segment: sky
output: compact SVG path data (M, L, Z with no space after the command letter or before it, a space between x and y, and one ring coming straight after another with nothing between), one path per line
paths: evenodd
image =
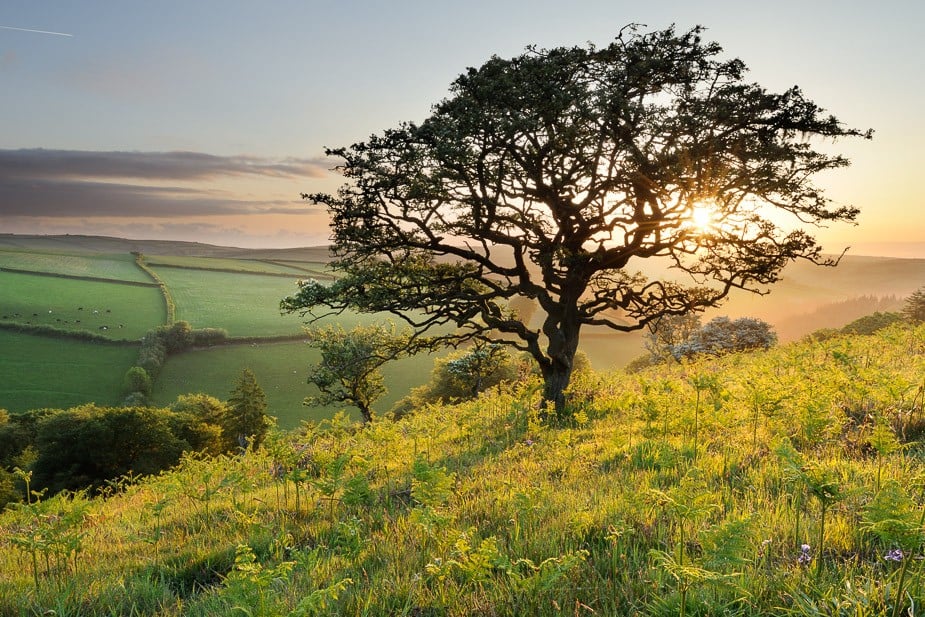
M827 172L816 181L835 202L861 208L857 226L841 225L815 232L827 251L925 257L925 198L920 179L925 165L925 39L919 30L925 21L925 4L911 0L648 1L600 0L348 0L254 1L236 0L81 1L5 0L0 5L0 233L109 235L133 238L190 240L243 247L288 247L324 244L329 236L325 211L299 199L302 192L334 191L341 182L323 149L352 144L406 121L421 122L458 74L495 56L513 57L532 44L545 48L593 43L604 47L629 23L645 24L646 29L707 27L705 38L721 43L725 57L740 57L750 69L748 78L775 92L798 84L807 96L851 127L875 130L873 141L849 140L825 145L853 160L850 168Z

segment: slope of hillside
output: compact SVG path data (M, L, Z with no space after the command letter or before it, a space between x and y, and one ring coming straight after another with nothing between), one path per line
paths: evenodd
M848 337L653 369L637 375L586 375L572 386L570 421L552 426L537 418L537 384L529 383L458 406L429 407L400 422L384 420L362 430L339 417L296 434L276 436L262 451L208 460L186 459L178 470L139 482L114 485L111 496L89 499L83 495L51 497L0 515L0 614L111 615L353 615L357 616L568 615L828 615L832 606L863 608L857 615L883 615L921 604L925 594L915 574L923 540L919 480L924 472L921 438L925 435L925 328L892 327L873 337Z

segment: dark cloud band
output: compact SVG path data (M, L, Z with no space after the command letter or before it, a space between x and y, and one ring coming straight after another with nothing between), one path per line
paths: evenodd
M250 156L220 156L186 151L166 152L110 152L32 149L0 150L0 178L128 178L150 180L194 180L220 176L234 176L251 175L284 178L322 177L327 167L324 160L290 158L277 160Z
M290 159L275 160L243 156L219 156L190 152L147 153L143 152L99 152L32 149L28 150L0 150L0 217L167 217L305 213L306 207L295 194L292 200L245 200L196 184L222 178L250 176L295 180L324 176L326 166L320 160Z

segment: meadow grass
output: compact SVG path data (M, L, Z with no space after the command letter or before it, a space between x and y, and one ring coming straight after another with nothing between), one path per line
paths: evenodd
M873 337L848 337L651 369L639 374L584 374L570 386L570 419L554 426L539 420L539 383L528 382L455 406L429 406L400 421L381 420L361 429L344 416L271 438L261 451L209 459L188 458L176 470L121 487L104 497L65 496L18 508L0 516L0 614L110 615L278 615L425 616L502 615L905 615L922 604L923 480L925 328L893 328ZM876 422L886 422L903 446L883 454L872 447Z
M274 336L298 334L302 329L302 321L296 316L280 314L279 303L282 298L296 292L297 275L291 279L255 274L234 273L159 266L153 268L167 285L176 305L176 320L188 321L194 328L212 327L225 329L231 337L256 336Z
M0 271L0 319L6 322L45 325L68 331L88 330L114 339L139 340L147 331L163 323L166 317L163 299L158 288Z
M174 355L168 359L157 381L152 397L153 404L168 405L183 393L202 392L224 400L244 368L253 370L259 383L266 393L269 407L268 413L278 418L279 426L286 430L296 428L303 420L319 421L344 408L342 404L323 407L306 407L301 402L309 395L315 393L307 383L308 365L321 359L319 352L308 347L304 341L279 342L226 345ZM389 391L373 408L378 411L385 412L399 399L409 393L411 388L422 384L428 380L433 361L431 356L422 355L388 364L383 368ZM359 413L352 409L355 419L359 420Z
M0 248L0 268L9 268L74 276L83 276L146 283L151 281L135 264L133 255L127 253L76 253Z
M122 381L126 370L133 364L138 352L138 346L119 346L24 334L0 330L0 407L15 412L39 408L66 408L90 402L106 405L118 404L124 396Z

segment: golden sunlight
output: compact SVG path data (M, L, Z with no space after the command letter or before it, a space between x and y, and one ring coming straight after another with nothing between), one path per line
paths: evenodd
M693 207L690 216L690 224L697 232L704 233L710 231L715 224L716 220L716 211L713 206L706 204L702 204Z

